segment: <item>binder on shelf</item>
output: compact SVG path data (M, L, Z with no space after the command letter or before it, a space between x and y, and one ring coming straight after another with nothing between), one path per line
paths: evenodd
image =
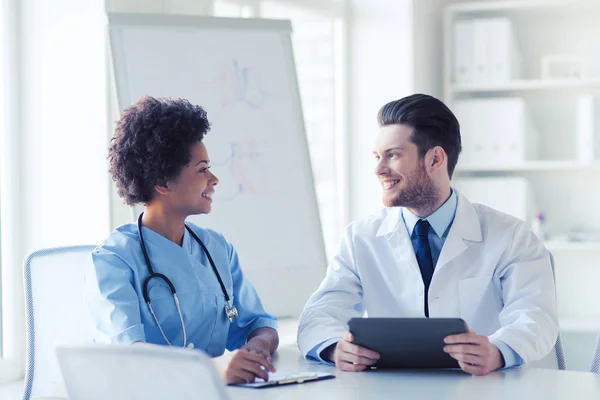
M472 165L485 162L485 156L483 153L483 147L481 143L483 134L479 131L477 120L477 105L475 100L465 100L461 101L457 101L452 108L454 113L459 121L461 133L462 151L460 157L461 164Z
M453 185L460 193L468 198L472 202L482 204L520 219L530 224L532 216L537 209L532 189L527 179L522 177L482 177L470 178L458 178L453 181Z
M472 48L473 54L473 82L478 83L489 83L491 78L491 55L492 49L490 48L491 26L491 19L475 19L473 22L473 44Z
M473 53L473 20L459 20L454 23L453 48L453 75L455 83L468 83L472 81L472 75L473 61L472 57Z
M503 165L508 166L521 164L526 161L538 159L538 147L537 134L524 100L520 98L492 98L490 99L469 99L456 102L454 108L461 127L461 133L464 145L461 160L462 165Z
M454 82L458 84L465 83L502 83L521 78L521 66L522 62L513 23L508 17L498 17L496 18L480 18L468 20L457 20L453 26L453 74Z
M470 101L456 101L452 107L452 110L459 122L461 135L462 149L460 156L461 163L474 164L479 157L473 145L472 144L474 139L473 136L476 132L473 127L473 118L471 112Z
M578 161L585 163L590 163L594 162L596 149L595 130L595 100L593 95L589 94L583 94L578 97L577 106L577 149Z
M502 82L507 82L521 77L521 57L512 21L506 17L492 18L489 23L490 33L490 42L491 56L490 81L495 83Z

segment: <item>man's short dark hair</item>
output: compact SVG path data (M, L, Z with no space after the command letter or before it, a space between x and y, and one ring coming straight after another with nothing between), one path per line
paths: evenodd
M146 204L154 198L154 189L156 185L163 185L177 177L185 165L189 163L191 155L190 150L193 145L202 141L204 136L211 128L205 111L202 107L190 104L187 100L181 99L155 98L146 95L136 103L124 110L118 122L109 150L110 172L116 184L119 196L129 205L141 203Z
M462 148L459 122L453 113L443 102L436 98L425 94L415 94L386 104L378 111L378 122L380 126L399 124L407 125L413 128L413 133L410 140L417 146L420 159L432 148L438 146L442 147L448 156L448 174L451 179Z

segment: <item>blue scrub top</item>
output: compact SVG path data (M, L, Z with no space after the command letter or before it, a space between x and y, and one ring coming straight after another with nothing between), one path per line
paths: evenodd
M202 248L185 229L182 247L148 228L142 226L142 232L153 270L167 276L175 287L187 333L187 342L213 356L223 355L225 348L231 351L239 348L245 344L250 333L258 328L265 327L276 329L277 322L275 317L265 312L256 290L241 270L236 252L231 244L219 233L187 223L203 242L210 253L233 303L238 309L239 317L231 323L224 312L226 301L216 276ZM139 341L157 344L166 344L143 298L143 282L149 274L141 248L136 224L126 224L114 230L105 242L96 248L86 266L85 277L85 296L92 318L100 332L110 338L113 343L129 344ZM174 346L183 346L183 335L180 319L171 293L166 283L159 279L154 278L150 281L148 293L157 317L166 336Z

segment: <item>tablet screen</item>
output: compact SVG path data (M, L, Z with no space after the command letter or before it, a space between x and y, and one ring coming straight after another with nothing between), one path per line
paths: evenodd
M381 356L376 366L378 368L459 368L458 362L443 351L444 344L443 340L446 336L466 332L466 326L464 320L457 318L354 318L349 321L349 330L353 335L355 344L378 352Z

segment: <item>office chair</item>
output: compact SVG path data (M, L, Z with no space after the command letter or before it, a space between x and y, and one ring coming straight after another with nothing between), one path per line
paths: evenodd
M600 373L600 334L598 334L595 349L592 360L590 371L594 373Z
M562 370L566 370L566 362L563 349L561 337L559 331L556 342L554 347L548 355L540 360L537 361L530 364L530 366L540 368L548 368ZM553 255L549 252L550 261L551 265L553 278L556 289L555 266L555 261Z
M36 251L27 256L24 261L24 275L27 342L26 355L26 374L22 400L29 400L33 397L52 396L57 384L62 385L62 379L55 352L56 346L60 344L90 343L96 334L83 299L84 265L95 246L87 245L44 249Z

